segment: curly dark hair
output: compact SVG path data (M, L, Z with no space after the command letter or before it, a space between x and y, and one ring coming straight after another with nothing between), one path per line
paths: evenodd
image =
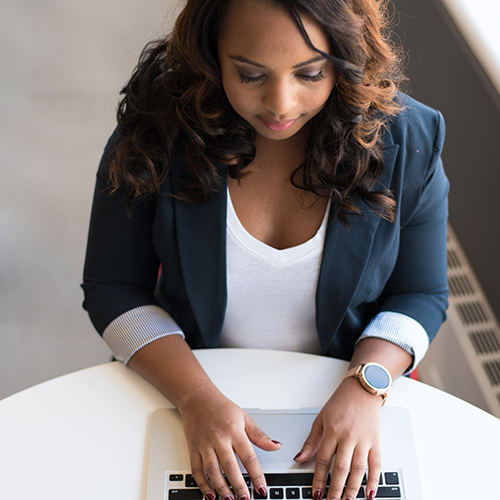
M226 165L229 177L240 179L255 156L255 130L233 110L223 90L217 54L218 35L230 0L188 0L169 36L149 43L143 51L132 77L122 91L123 96L118 111L120 134L114 146L109 164L111 189L125 188L127 205L134 199L157 194L168 173L174 151L181 147L191 179L179 197L191 203L203 203L221 190L221 174L217 164ZM387 6L385 0L271 0L290 13L309 46L332 62L337 76L334 90L321 111L311 120L313 133L309 136L303 160L291 176L291 182L298 188L331 198L335 217L344 224L348 224L348 215L363 213L357 200L362 200L380 216L392 221L396 207L390 191L384 188L375 190L376 182L383 169L382 141L381 132L388 119L400 111L396 90L403 79L398 52L389 40ZM330 42L331 54L325 54L312 45L302 24L300 14L307 15L322 26Z

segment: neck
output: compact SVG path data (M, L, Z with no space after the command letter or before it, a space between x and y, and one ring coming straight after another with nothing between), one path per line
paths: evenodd
M258 135L255 141L256 151L255 161L253 162L256 169L263 165L267 169L271 166L275 166L280 169L283 169L286 175L290 175L302 161L306 147L308 133L303 129L292 137L280 141L268 139Z

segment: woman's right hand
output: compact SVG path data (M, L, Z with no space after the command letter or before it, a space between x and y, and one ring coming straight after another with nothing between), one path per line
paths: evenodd
M190 457L193 475L200 489L208 500L215 500L215 490L223 500L250 499L249 491L239 467L235 454L237 454L248 474L256 491L260 493L267 489L265 478L254 450L252 443L267 451L275 451L281 448L281 444L272 440L260 429L249 415L222 394L212 382L196 358L188 345L180 335L169 335L160 338L144 346L130 359L129 364L132 368L161 391L179 410L181 414Z
M178 406L183 422L190 457L193 476L199 488L208 500L215 500L215 491L223 500L250 500L250 495L236 458L236 454L247 471L256 491L265 496L267 489L266 482L252 443L265 451L275 451L281 448L280 443L271 439L246 412L223 395L210 381L192 387Z

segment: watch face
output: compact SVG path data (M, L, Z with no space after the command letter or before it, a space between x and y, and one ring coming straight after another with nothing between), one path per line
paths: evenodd
M363 368L363 372L365 380L373 389L380 390L386 389L390 387L391 382L390 377L386 370L380 366L376 364L368 364Z

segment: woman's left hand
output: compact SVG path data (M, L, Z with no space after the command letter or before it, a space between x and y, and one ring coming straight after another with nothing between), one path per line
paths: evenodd
M364 390L356 379L352 377L344 380L322 409L313 423L311 431L295 461L305 462L311 459L317 454L313 484L313 500L321 500L327 486L327 479L334 457L335 459L331 480L327 496L328 500L355 500L368 465L366 496L373 499L377 491L381 466L380 435L380 409L383 401L382 397L373 395Z

